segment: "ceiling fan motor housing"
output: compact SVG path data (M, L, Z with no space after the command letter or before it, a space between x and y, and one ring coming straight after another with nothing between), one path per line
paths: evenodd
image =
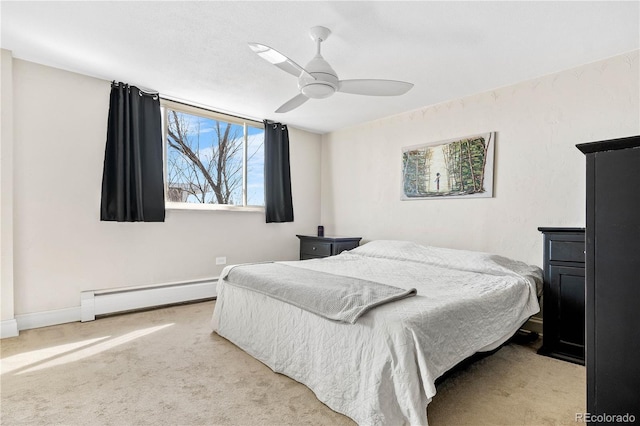
M317 79L314 80L304 74L299 77L298 84L300 91L306 96L313 99L320 99L329 97L337 91L339 86L339 80L335 72L319 53L307 64L305 68L309 74Z

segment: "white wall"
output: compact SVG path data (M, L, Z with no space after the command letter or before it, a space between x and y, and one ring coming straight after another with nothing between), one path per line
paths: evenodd
M290 128L291 167L295 222L284 224L265 224L264 214L260 212L194 211L172 210L167 212L165 223L127 223L99 222L101 183L105 144L110 82L15 59L13 63L14 165L14 283L16 316L80 306L80 291L154 284L217 276L223 267L215 265L215 257L226 256L228 263L297 259L299 245L295 234L313 232L319 221L321 136Z
M13 265L13 118L12 57L9 51L2 49L0 63L1 67L0 74L1 79L0 84L1 91L0 112L2 126L0 137L0 262L0 336L9 337L17 334L17 324L14 318Z
M538 265L542 265L542 237L536 229L542 226L585 226L585 160L574 144L632 135L640 133L639 82L639 50L630 53L537 79L364 124L323 136L322 183L322 220L327 233L349 236L361 236L365 239L406 239L432 245L493 252ZM489 131L497 131L494 199L444 199L401 201L401 147L433 142Z

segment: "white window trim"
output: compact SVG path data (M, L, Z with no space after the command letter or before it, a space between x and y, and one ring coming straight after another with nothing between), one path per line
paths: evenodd
M256 120L241 117L230 114L226 114L202 107L195 106L180 102L169 100L165 98L160 98L161 103L161 107L166 107L190 114L200 115L204 115L211 118L240 125L246 122L258 127L264 127L264 123Z
M247 212L265 212L265 206L247 205L247 177L248 173L247 160L248 137L247 132L248 123L253 127L264 128L264 123L255 120L229 115L201 107L190 105L180 102L172 101L165 98L160 98L162 113L161 122L162 126L163 148L163 172L165 199L165 210L184 211L224 211ZM185 203L171 202L167 200L168 189L167 184L167 131L168 109L170 109L189 114L201 116L243 126L243 170L242 191L243 205L192 203Z
M199 211L227 211L250 212L264 212L265 210L264 206L243 206L233 205L215 204L193 203L181 203L165 201L165 210L173 210L180 211L178 210Z

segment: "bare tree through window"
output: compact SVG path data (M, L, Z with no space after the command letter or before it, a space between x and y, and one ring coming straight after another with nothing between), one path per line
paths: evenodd
M243 168L245 128L241 125L173 110L167 108L167 201L194 203L243 205ZM263 185L262 170L257 170L263 163L259 157L263 151L263 130L253 128L251 142L247 146L247 172L259 186Z

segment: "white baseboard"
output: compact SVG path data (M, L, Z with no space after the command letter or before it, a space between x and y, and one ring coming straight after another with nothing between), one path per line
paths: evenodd
M19 332L18 331L18 327L16 319L10 319L8 320L4 320L0 322L0 338L4 339L5 338L13 337L18 336Z
M15 315L15 319L1 321L1 338L18 336L19 331L73 322L94 320L96 316L153 307L206 299L210 299L216 297L217 278L153 286L129 287L112 290L86 291L81 293L81 306L19 315Z
M15 316L19 330L24 330L49 326L72 322L80 321L80 307L73 307L58 310L44 311L27 314L17 315Z
M543 319L535 316L533 316L521 327L522 329L540 334L542 334L543 330L542 327Z
M156 286L134 287L111 290L95 291L86 291L81 293L81 321L93 321L96 316L172 304L212 298L216 297L217 278L195 281L175 283Z

